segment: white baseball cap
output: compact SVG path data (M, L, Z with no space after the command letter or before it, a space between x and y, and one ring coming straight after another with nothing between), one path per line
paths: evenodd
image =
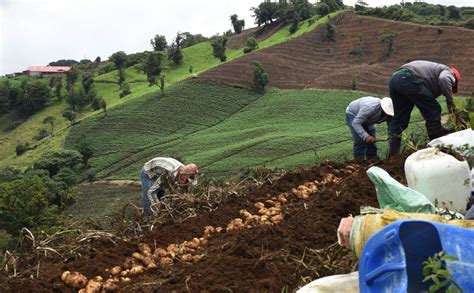
M393 116L394 116L394 110L393 106L392 99L388 97L383 97L380 102L382 110L388 115Z

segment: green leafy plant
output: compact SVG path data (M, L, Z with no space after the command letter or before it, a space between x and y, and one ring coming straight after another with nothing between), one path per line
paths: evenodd
M398 35L398 33L393 31L387 30L386 30L379 36L379 40L381 44L387 43L388 45L387 51L384 57L386 57L388 58L391 54L395 52L394 42L396 38Z
M447 255L443 250L423 262L423 273L424 277L423 282L429 282L433 283L429 288L429 292L440 292L440 290L450 293L454 293L463 292L462 288L459 285L452 276L450 272L446 267L446 261L454 261L458 259L453 256Z

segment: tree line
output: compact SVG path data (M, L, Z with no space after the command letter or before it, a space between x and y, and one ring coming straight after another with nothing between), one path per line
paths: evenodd
M448 6L444 6L439 4L431 4L423 2L418 2L412 3L408 2L389 6L370 8L364 1L358 1L355 5L355 11L362 15L374 16L387 19L433 25L444 25L459 26L471 29L474 29L474 7L463 7L459 8L452 5Z

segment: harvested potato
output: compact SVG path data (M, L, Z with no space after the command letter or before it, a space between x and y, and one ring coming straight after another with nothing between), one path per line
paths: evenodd
M199 238L199 240L201 245L206 245L207 244L209 240L203 237Z
M144 243L139 243L138 247L139 247L140 252L145 256L150 256L151 254L151 249L148 244Z
M193 259L193 255L189 254L186 254L181 256L181 260L185 262L193 262L194 258Z
M113 267L110 271L111 275L115 275L113 276L120 274L122 270L120 266L117 266Z
M135 265L137 264L136 260L132 257L127 257L124 262L123 268L124 267L126 269L130 269Z
M254 206L258 209L264 208L265 207L264 203L260 202L256 202Z
M122 277L120 280L120 282L126 283L131 282L131 279L127 277Z
M222 232L223 228L222 227L218 227L214 229L216 230L215 231L218 233Z
M140 265L137 265L133 266L130 270L129 274L132 275L136 275L140 274L144 272L144 267Z
M162 257L166 257L168 254L168 253L165 249L159 248L158 247L155 251L153 256L156 258Z
M277 223L283 220L283 216L280 214L276 215L271 218L271 220L273 223Z
M168 257L164 257L160 259L160 266L164 267L172 264L173 263L173 259Z
M78 272L74 272L66 271L62 273L61 278L61 279L67 286L72 287L78 289L85 288L88 283L88 278Z
M91 279L87 284L86 288L85 289L85 293L100 293L102 288L102 282L100 282L94 279Z
M105 284L104 282L103 289L107 292L115 292L120 290L120 286L113 282L106 282Z

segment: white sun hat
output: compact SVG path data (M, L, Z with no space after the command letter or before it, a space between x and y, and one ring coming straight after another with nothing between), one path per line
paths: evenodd
M388 97L383 97L380 102L382 110L388 115L393 116L394 116L394 110L393 106L392 99Z

